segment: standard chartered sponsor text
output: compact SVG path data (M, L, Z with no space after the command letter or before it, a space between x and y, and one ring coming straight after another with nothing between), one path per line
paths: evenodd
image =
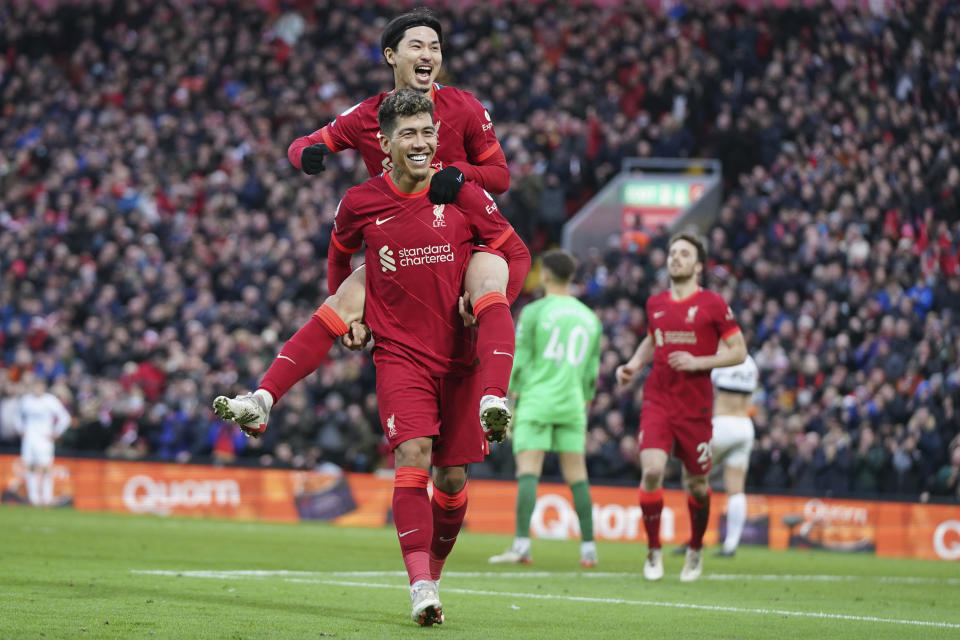
M453 262L455 257L450 244L441 245L431 245L423 247L409 248L399 249L398 256L400 260L400 266L414 266L444 262Z

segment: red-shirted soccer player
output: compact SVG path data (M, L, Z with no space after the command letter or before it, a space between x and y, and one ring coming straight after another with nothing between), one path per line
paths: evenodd
M476 401L481 383L473 365L476 357L475 334L465 327L458 312L461 285L476 239L496 249L517 244L516 235L487 193L473 183L465 184L455 204L433 204L428 197L433 158L437 145L437 130L432 116L434 104L424 93L400 89L383 100L379 108L381 150L393 160L389 171L347 191L337 210L329 260L334 287L345 274L335 267L365 246L368 294L364 318L375 338L373 357L377 372L377 393L382 426L395 455L396 467L392 512L411 586L412 618L423 626L443 621L436 581L460 531L467 505L466 465L483 460L487 445L476 417L461 408ZM521 242L525 256L505 250L511 272L506 295L516 297L529 267L529 255ZM435 469L433 501L427 495L431 463Z
M663 506L662 487L665 465L671 451L681 460L691 522L691 535L681 576L682 581L696 581L702 573L702 539L708 523L710 494L707 479L711 464L710 451L712 424L713 389L710 378L710 369L740 364L747 354L744 340L731 309L720 295L699 287L698 282L706 257L704 245L695 235L682 233L670 238L668 262L670 289L649 298L646 304L648 332L629 361L616 370L617 381L621 386L629 384L643 367L652 363L652 369L644 385L639 435L642 473L640 501L649 548L643 574L647 580L659 580L663 575L662 549L660 539L660 518Z
M438 144L433 166L436 171L430 182L429 197L433 204L453 204L467 179L492 193L503 193L510 185L509 171L490 118L483 106L468 92L435 83L441 64L442 29L438 20L426 10L418 10L393 18L382 34L381 51L394 72L395 90L407 88L423 92L434 102ZM264 377L257 392L232 399L218 398L214 406L220 416L257 414L258 418L252 421L265 426L269 410L292 385L315 370L337 338L346 334L344 342L353 349L363 344L349 328L363 319L365 293L364 278L366 271L363 267L350 274L350 262L333 263L334 272L327 275L331 294L314 315L281 350ZM505 397L513 362L515 335L506 292L509 273L503 257L480 246L471 257L463 282L466 302L471 303L477 326L477 353L481 363L482 390L478 415L491 441L501 441L512 418ZM377 109L391 92L384 92L353 106L324 127L293 142L287 150L291 164L311 175L324 170L324 156L349 148L359 150L372 177L391 169L391 159L380 146ZM248 429L255 436L257 429Z

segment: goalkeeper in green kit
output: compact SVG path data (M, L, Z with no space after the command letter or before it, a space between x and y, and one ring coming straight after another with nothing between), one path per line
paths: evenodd
M601 324L593 311L570 294L569 288L576 266L573 256L563 250L550 250L541 257L541 277L546 296L525 306L521 312L516 332L515 358L510 381L510 394L518 399L512 433L518 483L516 514L516 536L512 547L502 554L490 558L491 563L530 563L532 559L530 537L530 520L535 507L537 488L546 451L557 451L564 481L570 486L581 532L581 566L596 566L597 554L593 534L592 509L585 459L586 425L586 406L594 397L599 361Z

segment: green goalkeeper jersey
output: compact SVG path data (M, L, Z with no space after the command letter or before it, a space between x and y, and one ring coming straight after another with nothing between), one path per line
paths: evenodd
M572 296L549 295L525 306L521 312L516 332L515 359L510 382L510 391L518 396L517 421L555 424L586 425L586 403L594 397L599 363L601 324L592 310Z

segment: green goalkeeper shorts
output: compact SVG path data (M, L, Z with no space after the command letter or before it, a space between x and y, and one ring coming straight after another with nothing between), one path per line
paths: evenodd
M522 414L515 418L512 429L512 444L514 453L529 450L581 453L585 452L586 424L559 424L538 422L523 419Z

